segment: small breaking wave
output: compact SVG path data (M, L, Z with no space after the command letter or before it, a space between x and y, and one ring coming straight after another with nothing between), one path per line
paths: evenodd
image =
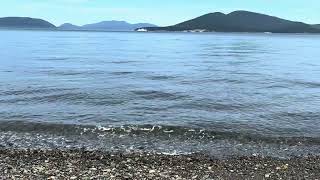
M320 138L292 137L282 138L258 136L253 134L249 135L242 135L238 133L229 133L196 128L191 128L172 126L150 125L133 126L129 125L125 126L97 126L83 125L61 124L27 123L28 122L0 122L0 148L6 148L39 149L78 149L95 150L111 152L129 152L140 153L147 152L171 155L198 153L202 153L216 157L241 156L255 154L278 157L286 157L313 154L320 154L319 148L320 142Z
M221 129L222 130L213 130L202 128L195 128L175 126L153 125L137 125L109 126L102 125L94 126L90 125L60 124L38 123L26 122L18 121L14 122L10 121L11 122L0 122L0 132L18 132L42 134L51 134L68 137L69 136L88 137L104 137L109 138L122 136L131 137L139 137L149 139L167 140L174 141L198 141L199 143L204 142L210 142L216 140L233 140L245 143L251 142L260 143L270 143L281 144L296 145L307 144L320 145L320 137L275 136L265 136L261 134L254 134L247 132L232 132Z

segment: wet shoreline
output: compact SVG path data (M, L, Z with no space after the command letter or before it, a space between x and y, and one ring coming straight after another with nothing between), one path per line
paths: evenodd
M76 150L30 150L8 149L0 149L0 176L4 179L282 179L316 179L320 178L320 157L311 156L309 157L295 157L288 159L281 159L266 157L259 157L255 156L247 157L237 157L225 159L217 159L201 154L171 156L158 154L120 153L109 153L96 151Z

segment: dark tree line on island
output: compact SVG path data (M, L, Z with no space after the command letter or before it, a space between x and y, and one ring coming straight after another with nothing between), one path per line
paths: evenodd
M271 16L257 13L245 11L236 11L229 14L224 14L219 12L207 14L172 26L162 27L148 27L140 28L149 31L204 31L227 32L261 32L284 33L320 33L320 25L312 25L300 22L296 22L283 19L276 17Z

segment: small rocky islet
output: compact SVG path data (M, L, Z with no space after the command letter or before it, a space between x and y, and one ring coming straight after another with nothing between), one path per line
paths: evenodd
M292 179L320 179L320 157L311 156L309 157L296 157L289 159L279 159L275 158L254 156L250 157L238 157L223 159L217 159L200 154L184 155L176 155L178 156L156 154L138 153L109 153L96 151L76 150L32 150L0 149L0 179L100 179L200 179Z

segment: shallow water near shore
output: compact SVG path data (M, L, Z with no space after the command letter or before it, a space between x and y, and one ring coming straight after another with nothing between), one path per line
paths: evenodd
M153 152L171 154L203 153L219 157L254 154L281 157L312 154L320 156L320 60L320 36L316 35L288 34L184 33L67 32L33 31L0 31L0 147L53 149L84 148L94 150L117 151Z

